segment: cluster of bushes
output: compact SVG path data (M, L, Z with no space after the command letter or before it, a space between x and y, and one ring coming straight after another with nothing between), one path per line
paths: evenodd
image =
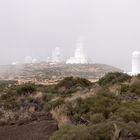
M37 90L35 85L33 84L25 84L23 85L19 85L16 90L17 91L17 95L22 96L28 96L35 93Z
M48 112L57 109L59 109L58 115L62 115L66 116L72 125L68 125L63 127L57 132L54 135L51 139L52 140L109 140L113 139L114 135L120 132L119 136L127 132L129 132L129 136L140 138L140 104L139 100L122 100L122 95L132 95L133 93L139 97L140 93L140 87L139 76L136 77L136 80L130 80L133 78L126 74L120 73L110 73L101 79L92 87L92 83L87 80L82 78L78 78L70 77L65 78L56 85L46 86L43 85L27 84L20 85L12 84L9 86L0 83L1 90L0 103L0 107L3 107L8 110L18 109L22 106L35 105L38 111L44 111ZM69 95L71 95L78 90L82 91L83 89L96 88L97 86L98 90L94 90L95 94L87 94L91 96L87 96L79 98L75 98L72 100L67 100ZM115 94L110 89L115 84L122 88L119 89L121 94ZM42 97L38 99L33 97L38 91L42 93ZM66 99L64 95L68 95ZM113 125L116 124L117 128ZM126 132L123 132L124 129Z
M0 83L0 93L3 92L4 92L11 86L16 84L18 82L16 81L10 81L12 80L6 81L8 80L4 81L6 80L1 80Z
M138 77L137 77L135 81L131 80L133 78L126 74L118 73L109 73L109 74L102 78L99 82L100 88L101 88L96 94L86 98L78 98L72 101L67 102L63 102L63 105L59 104L59 107L62 108L63 113L70 119L73 125L68 125L61 127L59 131L58 131L52 136L50 140L66 140L64 139L71 140L86 140L84 139L93 140L102 140L123 139L128 139L128 137L131 139L140 139L140 104L139 100L128 100L126 99L125 101L120 98L121 96L126 94L127 93L131 94L135 93L136 95L140 95L140 83ZM117 84L120 86L121 84L121 89L120 94L118 94L110 93L110 90L108 90L113 84Z
M121 87L121 94L131 93L131 94L135 93L136 95L140 96L140 81L138 80L137 80L131 84L123 84Z
M9 87L5 88L4 93L1 93L0 100L0 107L6 109L4 110L9 110L13 111L18 110L23 106L33 104L33 101L30 100L35 100L31 97L37 92L37 88L36 85L30 83L28 84L18 85L14 84Z
M60 91L60 93L72 93L76 91L79 86L81 89L82 89L91 87L92 83L86 79L77 77L67 77L65 78L59 82L56 86L57 91ZM62 89L64 90L59 90Z
M117 138L127 139L128 137L134 139L139 139L140 137L140 103L139 101L135 102L121 102L117 97L113 96L109 94L103 94L94 96L89 98L83 99L80 98L72 102L70 102L63 104L64 109L63 112L64 113L70 118L73 125L65 126L64 124L64 127L60 128L60 130L56 132L50 140L66 140L64 139L71 140L87 140L85 139L92 140L112 140L114 137Z
M126 102L121 104L119 108L116 112L117 116L123 118L123 121L127 122L127 123L132 121L138 123L140 122L140 102L138 101L134 101L132 102Z
M5 89L5 93L1 95L1 98L6 100L7 98L11 97L12 98L14 96L18 96L16 97L21 96L27 96L33 94L37 91L36 86L33 84L25 84L21 85L12 85L9 87Z
M122 83L126 81L130 81L132 77L127 74L116 72L114 73L112 72L105 75L105 76L100 79L98 83L100 84L98 85L104 86L116 84Z
M57 107L61 106L61 105L65 104L65 100L64 99L60 97L60 98L57 99L53 101L49 101L46 103L45 104L44 108L46 111L50 111L56 108Z
M51 137L50 140L114 140L119 139L126 140L130 139L134 140L138 140L140 137L140 123L130 122L131 123L115 122L104 122L99 124L87 126L83 125L73 126L75 125L68 125L64 126Z
M37 91L44 93L51 94L57 94L56 85L46 85L48 86L44 85L35 85L37 89Z
M57 92L56 85L47 85L49 86L41 85L36 85L32 83L22 84L23 85L18 85L14 82L10 82L2 81L0 83L1 92L0 101L0 106L5 108L6 110L10 110L19 109L22 104L29 104L33 103L28 100L35 100L31 97L34 96L37 92L41 92L42 93L42 97L40 101L44 103L46 110L49 110L60 104L62 100L60 99L57 101L55 101L51 102L51 99L57 95L58 97L59 93ZM10 83L10 87L9 85ZM60 82L61 84L61 81Z
M114 117L112 116L117 116L117 118L122 118L124 122L128 122L132 121L136 122L140 122L140 102L138 101L124 102L126 103L120 101L119 97L113 96L112 93L107 93L105 94L101 94L94 96L89 97L85 99L79 98L73 101L65 103L64 112L71 120L73 122L77 124L82 123L86 123L84 122L90 123L97 122L101 122L105 120L111 119Z
M77 124L82 123L88 122L93 123L91 122L96 122L96 118L98 123L99 119L100 120L108 119L111 113L113 113L118 109L120 104L120 100L116 97L114 96L110 93L105 93L107 94L101 94L92 96L85 99L79 98L75 100L72 102L68 102L65 104L64 113L68 116L70 117L71 121Z
M108 124L102 123L101 124L88 126L80 125L82 126L77 126L69 125L62 127L59 131L54 134L54 136L49 140L111 140L112 134L113 125L112 124Z
M86 88L90 87L92 84L91 82L83 78L81 78L67 77L62 80L56 85L47 85L49 86L41 85L37 85L30 83L19 85L14 84L16 83L10 82L10 86L8 86L9 84L9 82L0 82L1 95L1 99L5 100L10 98L22 96L28 96L33 95L38 91L44 93L43 96L43 101L49 102L52 98L53 97L60 94L61 93L61 89L60 91L58 90L64 87L64 93L70 93L75 92L77 87Z

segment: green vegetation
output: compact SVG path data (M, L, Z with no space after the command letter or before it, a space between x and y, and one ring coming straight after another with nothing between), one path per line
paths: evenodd
M132 139L140 139L140 80L139 76L131 77L126 74L120 73L110 73L101 78L97 83L93 84L87 80L82 78L78 78L70 77L65 78L56 85L38 85L30 83L21 85L17 85L17 82L0 82L0 125L6 125L16 121L24 119L33 120L36 118L36 113L51 113L53 118L57 120L60 128L49 140L105 140L120 139L127 140L128 136ZM117 86L117 94L115 89Z
M74 126L72 125L68 125L64 126L52 136L50 140L108 140L117 139L119 138L123 140L128 140L128 138L132 139L137 140L140 138L140 124L132 122L126 124L126 123L121 122L121 123L119 122L115 124L114 122L104 122L106 123L102 123L94 125L87 126L83 125Z
M16 92L17 90L17 95L22 96L23 95L27 96L31 94L34 94L37 90L34 84L24 84L26 85L21 85L17 87Z
M66 103L66 105L64 109L64 111L66 114L66 115L70 117L73 122L79 123L86 122L91 122L97 117L93 115L101 114L100 115L102 121L102 117L103 118L109 119L108 118L110 114L115 112L119 107L120 101L114 96L108 94L104 95L100 95L88 97L89 98L83 99L79 98L72 102L70 102Z
M0 92L5 92L8 88L17 83L17 81L6 81L8 80L4 81L6 80L1 80L0 83Z
M57 91L61 93L62 94L74 93L75 92L79 89L78 88L82 89L86 88L90 88L92 84L91 82L83 78L75 77L77 78L71 77L67 77L65 78L56 85L56 87Z
M48 111L49 111L56 108L57 107L58 107L65 103L64 99L63 98L59 98L53 101L49 101L49 102L45 104L45 110Z
M128 75L123 73L118 73L120 72L112 73L112 72L107 74L99 80L99 84L102 86L111 85L121 83L128 81L132 80L131 79L131 76Z
M76 77L77 78L71 77L67 77L65 78L57 84L57 87L61 87L64 86L68 88L70 88L74 86L76 87L77 86L87 87L91 86L91 81L90 83L87 79Z
M136 101L134 102L130 102L122 103L120 107L119 108L116 113L117 113L119 117L122 117L125 122L128 122L133 121L138 123L139 121L140 123L140 102Z
M50 140L83 140L103 140L121 139L128 140L128 134L131 139L140 139L140 96L139 98L140 92L139 77L131 77L126 74L120 73L108 73L105 77L101 78L97 84L92 87L98 89L95 94L85 98L77 98L74 100L66 102L59 106L61 113L68 117L73 125L65 125L57 132L56 132ZM114 85L118 85L121 87L116 95L115 90L110 90Z
M136 79L135 81L130 84L125 85L127 84L122 85L121 89L121 93L124 94L130 93L134 93L139 96L140 96L140 81Z
M104 123L101 123L101 124L89 126L83 126L85 125L79 126L66 126L62 127L60 131L56 132L52 138L49 140L111 140L112 135L112 131L113 125Z

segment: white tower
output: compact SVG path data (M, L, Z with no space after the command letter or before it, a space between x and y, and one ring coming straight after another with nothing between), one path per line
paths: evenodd
M76 46L74 57L69 57L71 58L67 60L66 63L67 64L87 64L88 62L86 58L86 56L83 49L83 44L80 39L79 41L78 39Z
M140 52L138 51L134 51L132 54L132 74L135 75L139 74L140 72Z
M52 63L60 63L61 61L61 52L60 48L56 47L53 53L52 54L52 61L51 59Z
M82 58L80 57L84 56L83 45L80 41L81 40L78 40L76 46L75 54L75 58Z

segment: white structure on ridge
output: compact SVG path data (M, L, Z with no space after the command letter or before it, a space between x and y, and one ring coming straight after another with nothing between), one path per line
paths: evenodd
M13 62L12 61L11 65L18 65L20 63L17 61Z
M56 64L61 62L62 60L61 56L62 58L61 53L61 52L60 48L56 47L54 51L52 53L51 63Z
M32 59L34 59L30 56L26 56L24 60L25 65L26 64L28 64L32 63Z
M32 58L32 63L34 64L38 63L38 61L35 57L33 60Z
M33 64L38 63L38 60L34 58L33 58L30 56L26 56L24 60L24 64Z
M138 51L134 51L132 54L132 75L135 75L140 74L140 52Z
M67 60L66 63L67 64L84 64L88 63L87 58L86 60L86 56L83 49L83 45L81 41L79 40L78 40L76 45L76 49L75 52L74 57L69 57L71 58Z

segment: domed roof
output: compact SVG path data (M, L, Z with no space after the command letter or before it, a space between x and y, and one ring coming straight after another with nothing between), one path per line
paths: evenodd
M140 56L140 52L139 51L135 51L131 54L134 56Z

